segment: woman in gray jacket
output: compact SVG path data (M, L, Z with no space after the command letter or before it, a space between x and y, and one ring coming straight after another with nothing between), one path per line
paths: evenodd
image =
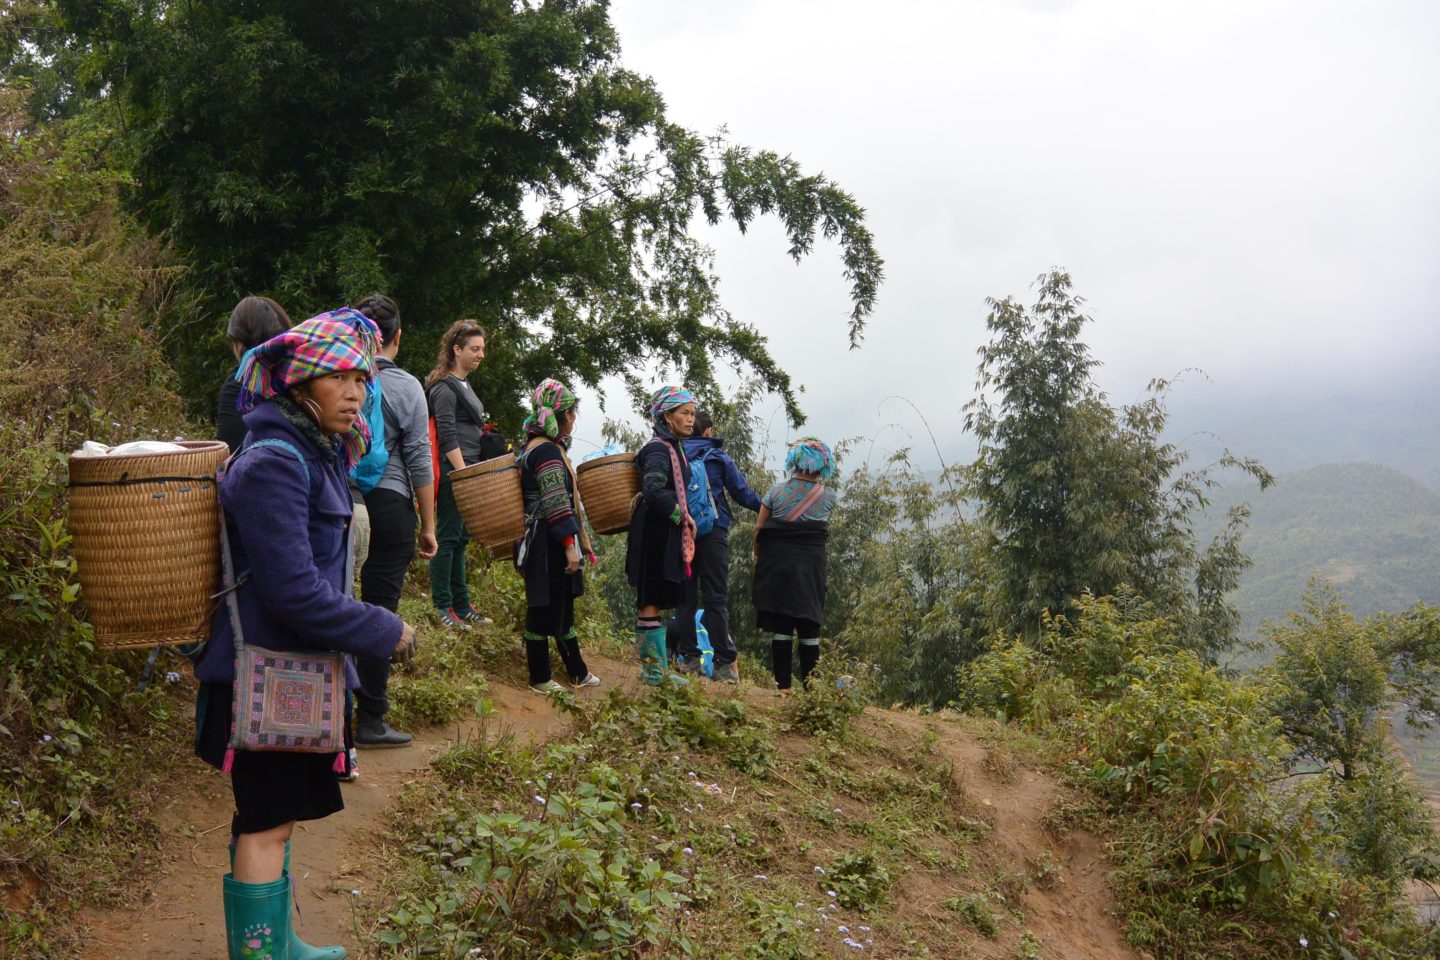
M429 566L431 597L441 624L460 627L491 622L471 606L465 570L465 548L469 540L448 478L451 472L482 461L481 439L486 426L485 410L467 380L485 358L486 331L474 320L461 320L452 325L442 338L436 365L426 380L430 414L434 417L440 464L440 480L436 500L436 521L438 549Z

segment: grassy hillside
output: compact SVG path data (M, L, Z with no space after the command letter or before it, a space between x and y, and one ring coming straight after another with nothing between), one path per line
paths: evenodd
M1307 580L1320 575L1335 585L1356 615L1406 608L1418 601L1440 602L1440 496L1405 473L1377 464L1349 463L1320 466L1280 476L1272 488L1262 494L1249 485L1223 488L1216 494L1202 534L1208 538L1231 506L1248 501L1254 511L1243 544L1255 565L1243 575L1235 599L1242 615L1244 633L1254 637L1264 619L1277 620L1296 607Z

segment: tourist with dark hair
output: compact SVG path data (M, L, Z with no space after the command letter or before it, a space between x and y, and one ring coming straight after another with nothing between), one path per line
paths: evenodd
M291 321L285 310L275 301L267 297L247 296L234 307L227 322L226 336L238 365L245 351L267 341L291 327ZM217 437L226 443L232 454L238 449L247 431L242 415L237 408L240 386L233 373L223 382L219 392L216 417Z
M677 610L675 628L681 671L697 673L701 662L695 619L698 610L703 609L702 621L713 649L713 679L718 682L738 683L736 664L738 652L729 631L729 531L732 521L730 499L756 513L762 508L760 498L750 487L732 459L723 450L724 440L715 436L712 415L703 410L696 413L693 435L682 442L691 470L705 469L715 509L714 527L696 538L693 578L688 582L685 598Z
M381 348L375 362L381 387L381 411L384 421L384 441L388 455L378 480L364 496L370 524L369 552L360 573L361 600L394 612L398 610L405 577L417 549L417 505L418 501L418 553L427 560L436 555L435 500L425 392L418 380L396 364L403 333L400 310L391 298L376 293L361 300L354 308L374 322L380 331ZM360 686L355 693L357 721L353 740L358 748L402 747L411 743L412 735L391 729L385 720L389 705L387 695L390 664L386 659L358 657L356 663Z
M485 460L484 440L487 420L483 405L467 381L485 358L486 332L474 320L462 320L452 324L441 339L436 365L426 379L426 392L430 414L434 419L440 465L436 507L438 549L429 566L431 599L441 624L455 628L491 622L475 610L470 601L466 576L465 552L469 537L455 501L449 477L452 472Z

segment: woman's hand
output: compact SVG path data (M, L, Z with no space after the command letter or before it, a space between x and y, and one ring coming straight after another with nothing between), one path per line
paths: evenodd
M399 642L392 652L391 663L407 663L411 661L418 649L418 639L414 628L407 623L402 623L402 634Z
M687 513L684 517L684 522L689 529L692 540L698 538L698 528L693 518Z
M565 573L570 574L576 573L580 570L582 558L578 544L573 541L565 547L566 562Z
M434 557L438 551L438 541L435 533L432 529L431 531L421 531L418 537L418 550L419 556L423 559L430 559Z

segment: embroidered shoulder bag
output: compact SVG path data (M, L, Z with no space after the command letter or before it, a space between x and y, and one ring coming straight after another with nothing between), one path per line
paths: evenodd
M344 772L346 760L343 732L345 698L343 654L337 652L277 651L245 643L236 593L249 579L249 571L236 576L223 508L220 524L225 595L234 638L234 679L231 735L221 770L231 771L236 750L335 754L335 771ZM305 471L307 494L311 478L305 459L294 446L281 439L261 439L236 452L230 463L254 449L267 446L286 449L297 457ZM349 548L350 531L347 527L345 591L349 596L353 582L353 553Z

